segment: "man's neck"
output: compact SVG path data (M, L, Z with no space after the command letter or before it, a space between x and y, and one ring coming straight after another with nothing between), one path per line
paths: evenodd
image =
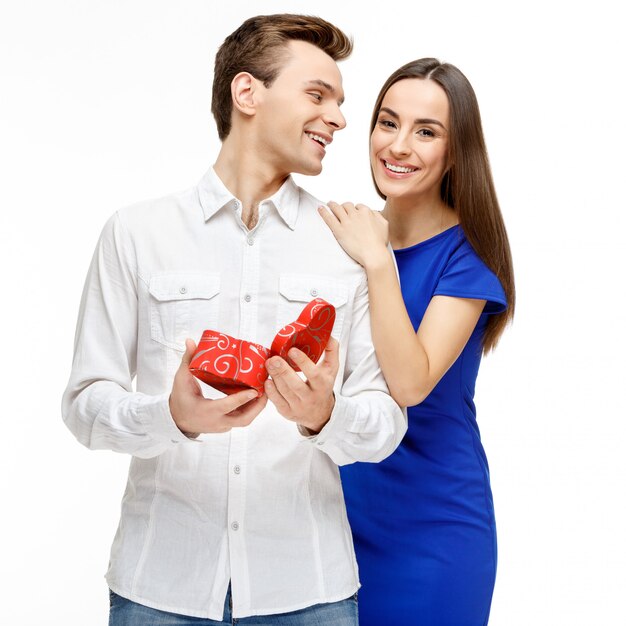
M214 167L216 173L226 187L242 204L242 221L248 229L252 229L258 223L260 202L272 196L282 185L289 174L277 173L271 165L263 162L259 156L259 152L252 147L247 150L239 149L235 138L229 136L223 144Z

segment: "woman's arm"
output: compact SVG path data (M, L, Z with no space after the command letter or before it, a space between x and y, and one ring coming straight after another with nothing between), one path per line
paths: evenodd
M349 204L339 205L329 203L333 213L324 208L320 213L345 251L365 267L368 277L372 334L377 356L393 398L402 406L412 406L424 400L461 353L476 325L486 301L442 296L433 296L416 334L403 301L393 259L387 247L387 223L381 215L361 205L357 208Z
M416 334L406 310L392 259L388 253L388 261L366 267L369 284L372 336L380 364L393 397L401 406L412 406L421 402L425 399L461 353L476 325L486 301L434 295L428 306Z

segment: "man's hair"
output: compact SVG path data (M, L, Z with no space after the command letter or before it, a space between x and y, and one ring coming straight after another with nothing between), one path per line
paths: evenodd
M288 58L287 44L292 40L304 41L315 45L336 61L347 58L352 53L352 40L334 25L318 17L292 14L276 14L255 16L245 21L241 26L228 36L218 50L215 60L212 100L212 112L216 121L219 138L223 141L230 134L232 119L232 109L231 84L234 77L241 72L248 72L268 88L272 85Z

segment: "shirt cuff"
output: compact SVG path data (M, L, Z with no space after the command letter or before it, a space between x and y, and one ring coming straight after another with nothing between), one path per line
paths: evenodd
M137 409L137 416L145 428L147 433L155 439L166 443L177 444L186 441L194 441L178 429L171 414L169 406L169 393L152 396L144 396Z
M305 427L298 425L298 429L301 435L316 446L323 447L327 441L331 441L335 438L340 438L345 431L348 411L348 403L339 393L335 393L335 403L328 422L327 422L319 433L313 434Z

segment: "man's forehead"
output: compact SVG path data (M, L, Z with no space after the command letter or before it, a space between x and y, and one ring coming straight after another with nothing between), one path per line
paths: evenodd
M303 86L318 88L323 90L343 103L344 97L342 85L342 75L336 62L323 50L311 43L298 40L290 40L285 47L287 53L284 63L279 73L278 80L283 79L289 81L302 81Z

